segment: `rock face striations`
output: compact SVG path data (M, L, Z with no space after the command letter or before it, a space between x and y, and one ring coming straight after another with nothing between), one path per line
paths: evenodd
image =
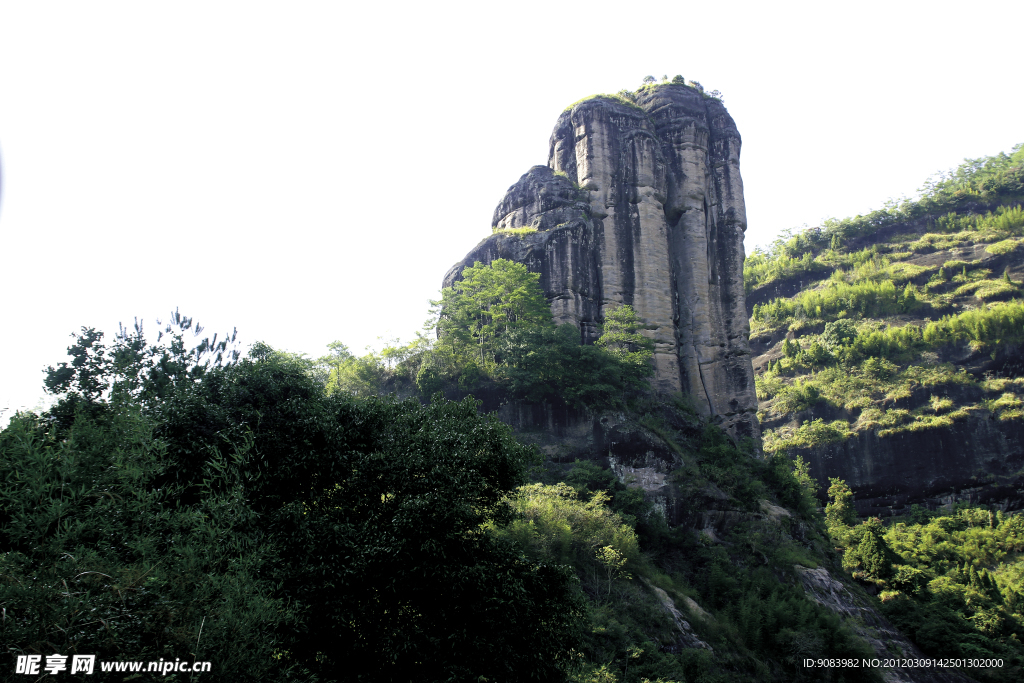
M493 233L447 273L443 286L451 286L465 267L502 258L523 263L539 274L556 321L578 325L584 342L594 342L607 309L630 304L646 323L646 335L654 341L655 384L663 392L685 392L702 412L713 417L736 436L760 440L742 275L746 218L739 164L740 134L722 103L680 83L646 87L631 101L602 95L579 102L560 116L551 137L548 166L534 166L509 189L493 215Z

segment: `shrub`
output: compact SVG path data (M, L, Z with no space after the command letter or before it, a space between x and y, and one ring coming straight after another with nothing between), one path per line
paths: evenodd
M852 321L843 319L826 323L822 337L822 341L827 349L834 353L851 342L857 335L856 329Z
M986 246L986 251L994 255L1003 255L1018 250L1021 246L1021 242L1016 239L1007 239Z
M590 495L588 501L580 500L577 490L563 483L555 485L532 484L519 488L509 500L522 517L501 530L495 527L491 530L498 536L513 538L535 561L557 564L571 564L579 568L602 569L595 553L601 548L610 547L627 563L640 561L636 533L606 506L611 497L601 490Z
M1005 304L986 306L978 309L967 311L955 316L945 316L941 320L929 323L923 331L923 340L934 346L968 342L973 343L982 348L993 345L1019 343L1024 340L1024 304L1020 301L1013 301Z

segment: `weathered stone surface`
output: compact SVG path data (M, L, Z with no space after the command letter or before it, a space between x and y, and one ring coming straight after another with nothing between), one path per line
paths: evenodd
M655 595L664 609L672 619L677 631L676 643L663 649L668 652L677 653L685 649L705 649L713 652L712 647L696 635L689 623L676 607L674 602L665 591L644 579L644 583ZM688 609L702 620L709 620L712 618L690 598L683 596Z
M868 643L875 652L875 656L883 665L879 670L885 683L968 683L972 680L953 670L923 667L883 666L887 664L901 664L904 660L925 659L925 655L885 619L864 599L853 594L824 568L811 569L796 564L794 568L808 597L838 615L860 636ZM806 656L813 658L817 654L809 651Z
M645 90L638 98L638 106L601 96L580 102L560 116L550 139L548 167L535 166L509 189L492 219L496 233L483 241L445 275L444 286L450 286L468 265L503 258L523 263L538 273L557 322L578 325L583 342L594 342L607 309L630 304L647 325L644 332L654 343L655 387L666 392L685 391L703 414L712 416L736 436L760 440L742 275L745 210L739 167L740 135L722 103L684 85L663 85ZM519 236L504 231L527 226L537 231Z
M961 501L988 505L1006 510L1024 508L1024 455L1019 447L1024 439L1024 426L1016 421L1001 421L984 417L972 417L950 426L913 431L882 437L873 432L862 432L843 442L793 451L806 459L824 491L831 476L841 478L856 491L855 504L859 515L887 515L905 513L910 504L923 504L931 507Z

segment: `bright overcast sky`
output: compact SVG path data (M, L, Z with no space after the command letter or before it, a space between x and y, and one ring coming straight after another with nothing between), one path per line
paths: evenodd
M410 338L423 322L445 271L488 233L492 212L506 189L533 165L546 163L548 136L563 107L587 95L637 87L645 75L681 75L720 91L744 138L741 164L748 210L747 250L769 243L780 230L877 209L887 198L913 194L927 177L969 158L996 153L1024 140L1024 91L1019 84L1021 3L888 2L877 3L657 2L360 3L326 2L39 2L0 5L0 288L4 303L0 341L0 408L32 407L42 394L42 367L64 360L71 332L86 324L111 334L137 316L151 324L177 307L215 332L238 327L240 340L320 356L334 339L359 352L379 336Z

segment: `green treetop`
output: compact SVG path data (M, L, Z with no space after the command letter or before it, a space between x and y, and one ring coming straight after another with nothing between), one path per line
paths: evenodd
M830 532L834 535L840 530L856 522L856 514L853 504L853 492L845 482L838 478L830 477L831 486L828 491L828 496L832 499L825 507L826 522Z
M452 346L475 347L481 366L492 365L498 340L512 331L540 326L550 326L552 318L549 306L539 285L540 274L529 272L525 265L504 259L498 259L487 266L478 262L462 271L462 279L442 291L442 300L433 303L439 308L438 330L440 338Z

